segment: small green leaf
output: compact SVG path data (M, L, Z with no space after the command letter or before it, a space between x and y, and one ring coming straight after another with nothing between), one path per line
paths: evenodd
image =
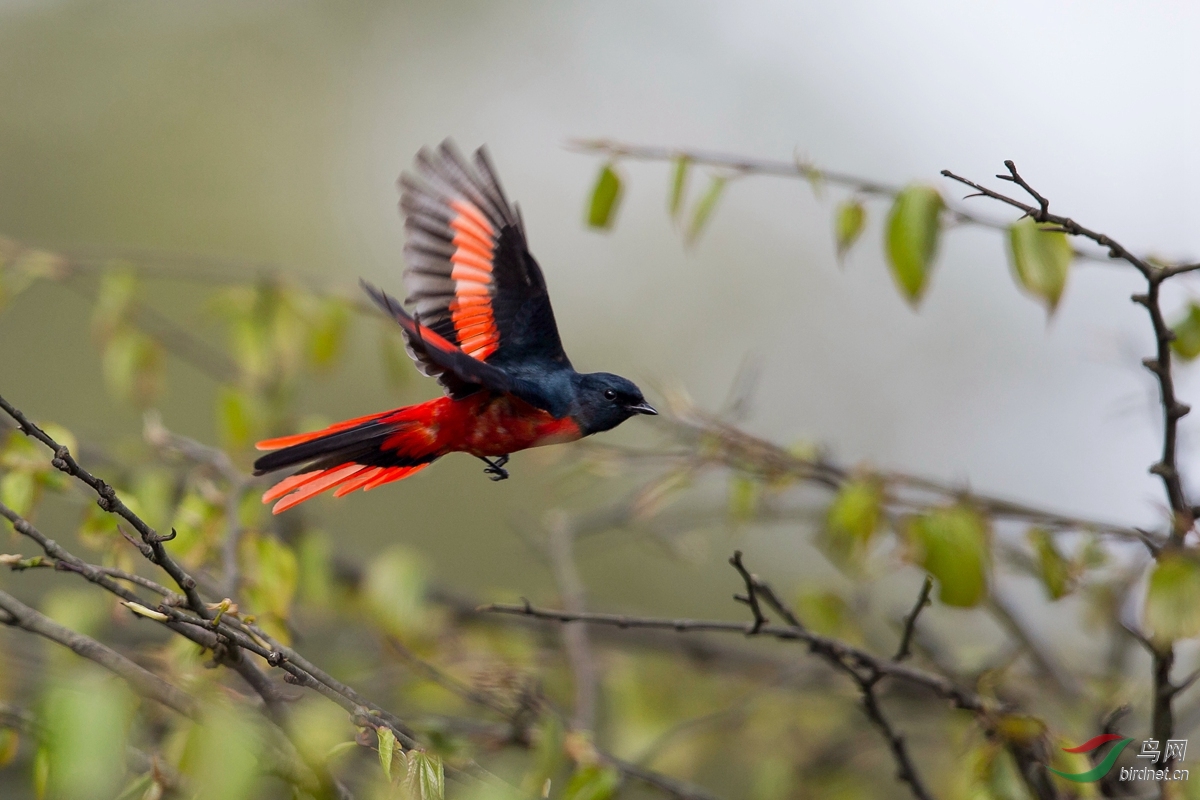
M315 369L327 369L334 363L342 351L350 319L350 311L346 302L340 298L330 297L322 299L310 322L308 334L307 353L309 362Z
M579 767L572 775L562 795L562 800L608 800L614 796L620 784L620 774L614 769L596 764L591 764Z
M686 192L687 179L691 162L687 155L680 155L675 158L673 162L672 176L668 206L671 217L677 218L683 206L683 202Z
M15 470L5 473L0 479L0 502L7 506L20 516L28 517L36 504L38 487L35 472L28 470Z
M161 390L164 361L162 347L148 336L132 328L121 328L109 337L104 347L102 365L106 384L114 396L143 408L153 403Z
M1071 565L1058 549L1051 532L1042 527L1034 527L1029 530L1027 535L1036 552L1039 574L1048 594L1053 601L1059 599L1072 591L1073 573Z
M383 724L376 728L378 748L378 755L380 763L386 778L390 783L392 779L392 765L397 746L394 732Z
M371 561L363 586L363 593L368 607L382 626L392 633L400 635L421 631L429 620L425 603L425 588L424 571L412 553L400 547L393 547Z
M877 480L870 478L851 480L842 487L828 509L819 542L826 555L840 568L851 573L857 573L861 571L872 538L880 527L883 519L883 487Z
M590 227L600 229L610 229L615 220L615 213L619 203L622 187L621 179L611 163L605 163L602 167L595 184L591 197L588 211L587 222Z
M878 529L882 518L883 491L878 481L871 479L861 479L846 483L835 498L827 513L827 526L830 531L840 537L846 537L862 543L867 543Z
M12 729L4 728L0 730L0 769L11 763L18 753L20 744L20 737L18 731Z
M919 564L937 580L939 585L939 600L949 606L972 607L983 601L987 591L989 559L988 532L986 523L975 510L963 505L931 510L922 515L909 518L904 528L912 548L915 562Z
M1165 643L1200 636L1200 561L1184 553L1174 553L1161 556L1150 577L1144 611L1145 625L1156 642Z
M555 713L547 713L542 716L534 730L532 763L522 782L521 787L525 795L532 797L540 793L546 781L554 777L563 766L566 756L564 750L564 730L560 719Z
M837 257L840 262L862 233L866 220L866 213L864 205L858 198L852 198L839 205L835 213L835 236L837 248Z
M760 485L758 481L744 475L732 473L729 481L728 498L728 513L731 518L744 521L752 518L758 506L760 494Z
M126 740L135 702L130 692L120 680L94 669L86 669L52 688L46 699L44 717L48 750L49 796L85 800L108 800L118 792L123 778Z
M290 638L286 626L281 623L289 619L292 601L295 595L299 573L298 559L292 549L272 535L250 535L243 537L241 555L246 568L246 585L242 591L251 611L266 617L259 622L284 642Z
M48 747L43 745L36 752L32 765L32 782L35 796L37 800L45 800L49 786L50 766L50 751Z
M206 706L204 719L193 727L189 733L179 771L187 777L189 787L194 791L188 795L195 800L246 800L263 795L255 790L259 772L259 757L263 747L263 736L255 721L248 712L221 703L209 702Z
M444 800L444 767L440 757L418 750L408 752L407 771L404 784L409 800Z
M1172 349L1183 361L1191 361L1200 355L1200 305L1193 301L1189 303L1187 313L1182 319L1172 327L1175 337L1171 344Z
M713 175L708 188L696 204L693 210L691 221L685 236L685 242L690 245L696 241L710 218L728 181L727 176Z
M136 274L129 268L108 269L101 278L92 318L93 330L98 337L105 339L125 324L134 306L138 289Z
M1045 302L1049 313L1054 312L1063 292L1073 254L1067 235L1061 232L1042 230L1032 218L1026 216L1009 227L1010 257L1016 279L1025 290Z
M234 387L224 386L219 389L217 399L217 419L222 438L228 446L235 448L244 447L250 443L259 428L259 410L251 397L245 392Z
M937 249L944 203L936 188L920 185L911 185L900 192L890 210L886 233L886 249L894 279L908 301L915 307L920 301L926 288Z

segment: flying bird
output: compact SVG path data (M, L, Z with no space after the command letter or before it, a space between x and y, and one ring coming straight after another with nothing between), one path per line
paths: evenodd
M610 373L578 373L562 347L543 274L530 252L519 210L506 199L487 151L481 146L470 163L449 139L434 150L423 148L415 159L415 174L402 173L399 182L406 232L404 284L411 313L394 298L363 280L362 286L377 306L400 325L408 352L423 375L437 378L446 395L433 400L341 422L322 430L258 442L257 449L272 451L255 462L255 475L299 468L262 495L277 514L331 488L337 498L358 489L368 490L410 476L447 453L464 452L482 459L492 480L506 480L509 454L523 449L575 440L611 429L635 415L657 413L633 382Z

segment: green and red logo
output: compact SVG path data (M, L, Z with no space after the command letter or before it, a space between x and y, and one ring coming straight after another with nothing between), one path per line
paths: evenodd
M1064 752L1073 753L1089 753L1112 741L1120 741L1117 745L1113 747L1102 761L1087 771L1078 773L1067 773L1048 767L1051 772L1065 779L1075 782L1091 782L1099 780L1107 775L1124 749L1134 739L1114 734L1101 734L1078 746L1069 748L1063 748Z

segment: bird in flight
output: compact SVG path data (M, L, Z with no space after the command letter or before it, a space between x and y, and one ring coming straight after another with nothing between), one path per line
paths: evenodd
M255 476L296 467L297 471L262 495L277 514L329 489L337 498L358 489L368 490L410 476L449 452L465 452L482 459L492 480L506 480L509 454L523 449L574 440L613 428L636 414L656 414L633 381L609 373L577 373L563 350L542 271L529 251L520 211L507 201L485 148L479 148L470 163L449 139L433 151L423 147L415 159L415 175L402 174L399 181L407 238L403 279L411 314L400 302L365 281L361 284L374 303L401 326L407 350L422 374L438 379L446 395L426 402L340 422L325 429L258 442L257 449L272 451L255 461Z

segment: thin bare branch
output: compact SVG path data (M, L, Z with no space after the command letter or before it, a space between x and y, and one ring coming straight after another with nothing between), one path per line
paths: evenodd
M933 586L933 579L931 575L926 575L917 599L911 610L905 617L902 636L897 650L892 661L901 662L910 656L911 644L915 633L917 620L922 611L931 604L930 596Z

